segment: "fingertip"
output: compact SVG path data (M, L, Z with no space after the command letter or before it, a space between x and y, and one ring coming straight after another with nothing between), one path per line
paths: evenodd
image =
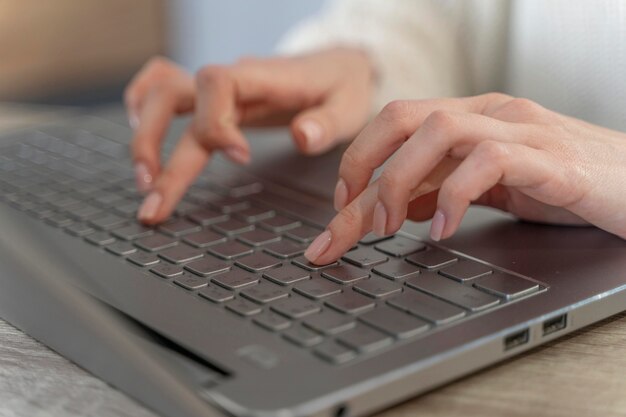
M316 263L320 259L321 259L330 246L332 242L332 234L330 230L326 230L315 238L313 242L309 246L304 253L304 257L312 263Z
M236 163L243 165L248 165L251 161L251 156L249 150L242 148L238 146L229 146L223 150L224 154L231 160Z
M435 241L439 241L442 239L446 225L446 217L444 213L441 209L437 209L431 221L430 235L431 239Z
M303 137L304 151L309 154L313 154L321 152L325 146L325 129L319 121L312 119L305 119L300 121L298 127Z
M162 209L163 197L162 193L158 191L152 191L144 200L139 209L137 215L137 219L141 222L145 224L153 224L157 222L158 218L157 216Z

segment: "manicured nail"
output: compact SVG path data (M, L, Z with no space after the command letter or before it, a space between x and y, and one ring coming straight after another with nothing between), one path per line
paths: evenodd
M139 118L135 113L129 115L129 124L132 129L135 130L138 128L140 123Z
M250 161L250 153L240 148L235 146L231 146L224 149L223 151L229 159L230 159L234 162L241 164L248 164Z
M156 192L151 192L145 199L142 204L138 211L138 219L142 221L151 220L156 215L161 204L163 199L160 193Z
M387 212L385 207L382 202L378 201L375 206L373 218L373 232L380 237L386 236L387 218Z
M152 187L153 177L148 168L146 164L140 162L135 165L134 169L135 173L136 185L138 189L141 193L145 193L149 191Z
M317 237L310 245L305 252L304 255L310 262L314 262L327 250L331 243L332 237L330 230L326 230Z
M336 211L340 211L347 205L348 197L348 193L347 186L345 182L342 178L339 178L335 188L334 199L334 207Z
M310 152L315 152L319 150L322 146L323 134L323 129L322 125L318 122L312 119L308 119L303 121L300 125L300 129L304 135L305 139L306 146L306 150Z
M431 223L430 234L431 239L435 241L441 240L446 221L444 213L441 210L437 210L433 216Z

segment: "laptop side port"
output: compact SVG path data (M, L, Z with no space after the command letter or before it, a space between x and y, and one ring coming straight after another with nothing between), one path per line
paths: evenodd
M528 343L529 339L529 329L525 329L525 330L512 334L504 338L504 350L507 351L514 348L522 345Z
M549 335L563 329L567 326L567 314L563 314L544 321L542 327L543 333L542 331L543 336Z

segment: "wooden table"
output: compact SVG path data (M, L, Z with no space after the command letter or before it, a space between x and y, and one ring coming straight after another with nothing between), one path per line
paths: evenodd
M626 316L625 312L509 361L490 368L381 413L383 417L417 416L510 416L626 416ZM70 417L125 416L139 417L156 416L135 401L96 378L0 319L0 416L33 417L64 416ZM7 118L9 109L0 105L0 127L33 122L41 116L22 111L13 113Z

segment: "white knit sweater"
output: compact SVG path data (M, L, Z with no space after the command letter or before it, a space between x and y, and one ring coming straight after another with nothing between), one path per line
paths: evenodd
M321 13L298 25L288 34L279 47L282 52L295 53L338 44L358 46L368 50L377 67L380 81L373 111L377 111L391 99L470 95L490 91L501 91L535 100L549 108L611 128L626 131L626 0L330 0Z

